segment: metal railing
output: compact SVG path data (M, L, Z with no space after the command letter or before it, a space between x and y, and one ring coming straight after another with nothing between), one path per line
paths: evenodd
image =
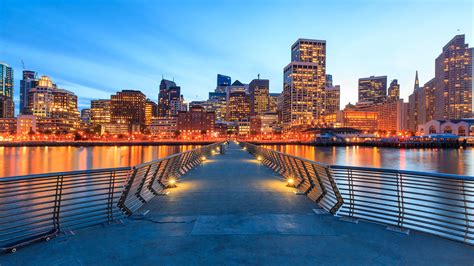
M221 147L221 143L216 143L206 146L170 156L138 165L132 168L132 172L125 185L124 190L120 199L118 205L126 215L130 215L137 210L144 204L150 201L155 196L159 194L162 190L167 188L171 179L175 180L197 165L201 163L204 157L219 153Z
M16 251L17 247L43 239L47 240L59 233L113 221L130 215L142 205L165 188L170 177L177 178L201 162L201 156L210 156L220 143L216 143L132 167L123 167L115 168L42 174L0 178L0 249L4 251Z
M474 246L474 177L457 175L375 168L329 165L314 162L294 156L246 143L240 144L256 156L261 156L263 163L285 176L298 177L300 182L299 187L307 189L306 194L323 208L339 216L350 217L385 224L401 229L405 228L428 233L469 244ZM315 188L317 197L311 196ZM312 190L307 183L315 185ZM329 197L327 201L319 198Z
M240 142L239 144L252 154L258 158L266 165L274 170L286 178L294 180L294 186L300 190L312 200L319 204L322 208L331 213L335 214L343 204L344 200L341 195L334 179L327 165L315 162L294 156L282 153L277 151L264 148L248 143Z

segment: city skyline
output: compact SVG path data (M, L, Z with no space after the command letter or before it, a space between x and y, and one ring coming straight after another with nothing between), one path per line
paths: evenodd
M428 4L424 1L403 4L366 2L317 5L306 9L293 5L289 2L280 1L269 7L268 2L250 3L190 3L184 8L179 4L160 5L161 10L156 6L109 5L105 3L95 3L92 8L80 2L73 4L62 4L14 1L8 3L1 13L0 21L8 22L9 27L3 27L0 42L0 59L15 69L15 110L18 114L19 90L23 60L27 69L36 71L41 75L48 75L62 88L75 92L78 96L80 109L88 107L91 99L107 98L110 94L123 89L137 89L156 102L162 75L179 83L185 98L190 101L207 99L207 93L215 88L215 76L219 73L247 82L257 77L270 80L270 92L281 92L283 88L282 70L289 60L288 49L296 38L322 39L327 41L327 73L333 75L334 83L341 86L341 107L350 102L357 102L358 78L388 75L388 82L395 79L399 80L401 97L408 101L408 95L412 93L415 71L418 69L420 84L426 83L434 74L434 59L440 54L442 45L448 42L455 34L466 34L466 43L472 43L472 15L469 11L473 4L468 1L460 1L455 5L443 5L446 0ZM32 17L24 22L18 20L24 13L49 12L51 19L60 18L63 24L53 26L41 17ZM426 14L440 9L450 18L442 21L428 20L417 23L420 14ZM297 13L301 14L289 27L282 18L285 13L290 16ZM170 23L168 18L174 14L187 18L180 22ZM115 14L97 18L93 16L106 9ZM131 23L126 25L116 20L123 14ZM322 15L315 20L310 14L318 8ZM203 14L189 14L196 6L203 10ZM134 25L144 27L141 34L132 31ZM111 23L106 20L111 18L117 26L105 30ZM45 38L45 42L27 42L26 40ZM243 19L232 19L234 12L241 14ZM164 19L156 21L151 18L158 13ZM268 19L254 19L261 13L265 14ZM67 11L73 8L77 11L70 16ZM211 29L214 34L204 34L206 29ZM390 5L390 10L381 12L386 5ZM403 13L403 22L395 19ZM378 21L377 25L370 24L371 19ZM141 17L136 14L148 9ZM432 34L434 27L438 32ZM254 23L245 22L246 18ZM367 14L373 14L366 20ZM411 24L410 28L402 27Z

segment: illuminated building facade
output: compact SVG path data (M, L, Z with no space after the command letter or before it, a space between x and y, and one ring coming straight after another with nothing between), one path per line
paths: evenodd
M250 116L260 115L264 113L269 111L269 79L253 79L249 84L250 108Z
M352 128L364 131L374 131L378 130L378 113L374 111L352 110L343 110L336 113L336 124L341 127L345 127Z
M324 91L324 115L333 114L340 110L340 87L341 86L338 85L331 87L326 87Z
M111 122L111 100L107 99L99 99L97 100L91 100L91 124L96 125L98 125L107 124Z
M396 101L400 99L400 84L399 84L397 79L393 79L395 80L392 80L388 89L388 93L387 98L388 101Z
M284 67L282 120L285 130L292 130L290 129L302 130L307 128L321 120L324 112L324 101L323 92L326 85L326 42L322 40L299 39L291 46L291 63Z
M6 63L0 63L0 118L10 118L14 117L14 103L13 99L14 91L14 73L13 68L9 67Z
M360 78L358 83L359 87L358 88L359 92L358 101L361 102L371 102L375 104L377 103L381 103L385 101L387 97L387 76L371 76L367 78Z
M146 126L150 126L152 121L152 118L156 116L157 114L158 109L158 105L156 103L149 99L147 99L145 105L145 124Z
M201 106L192 106L189 111L184 111L178 112L177 123L177 128L180 132L196 134L201 134L202 132L211 133L214 131L215 119L215 113L207 111Z
M278 100L281 95L281 93L269 93L269 112L273 112L274 113L278 112Z
M86 108L81 110L81 121L84 123L89 124L91 120L91 110L90 108Z
M28 94L31 89L36 87L38 84L37 74L35 71L25 70L24 69L22 79L20 82L20 100L19 105L20 111L19 109L20 114L29 114L31 113L29 108L28 99Z
M226 121L240 121L246 119L248 120L250 116L250 98L244 90L231 90L233 91L228 91L227 96L227 104Z
M17 122L16 127L17 125L16 133L19 134L27 134L31 132L35 132L37 131L36 118L34 115L23 115L21 114L17 116Z
M0 133L16 134L16 123L17 122L16 118L12 117L10 118L0 118Z
M181 94L180 93L180 87L173 81L162 79L160 84L160 88L158 100L158 116L163 117L176 116L179 111L186 111L187 107Z
M175 137L175 134L177 130L177 117L153 117L151 123L150 130L152 134L162 136L160 137L169 138Z
M473 54L474 48L469 48L465 41L465 35L457 35L443 47L442 52L435 60L435 67L434 102L435 106L434 111L434 119L459 119L472 117L472 99L473 85L472 81L473 73L472 65L473 61Z
M218 74L217 77L217 85L215 91L217 93L225 93L226 91L226 87L231 85L232 84L230 76L222 75L223 74Z
M209 97L207 101L202 101L201 105L200 103L195 103L202 106L207 110L205 111L214 111L216 115L216 121L224 121L225 119L227 109L226 104L226 94L224 91L223 93L219 92L209 92Z
M28 105L29 113L37 117L51 117L52 108L54 99L53 92L55 87L51 80L46 76L42 76L39 80L37 86L31 89L28 93Z
M111 123L116 124L125 124L130 126L130 130L134 126L141 126L145 124L145 113L146 97L141 91L133 90L123 90L111 96Z

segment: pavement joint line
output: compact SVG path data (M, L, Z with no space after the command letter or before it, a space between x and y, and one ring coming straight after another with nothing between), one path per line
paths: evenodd
M407 235L411 234L410 233L410 230L405 228L394 226L387 226L386 229L387 230L402 234Z
M345 222L349 222L352 223L357 224L359 223L359 219L354 218L350 217L341 217L340 220Z

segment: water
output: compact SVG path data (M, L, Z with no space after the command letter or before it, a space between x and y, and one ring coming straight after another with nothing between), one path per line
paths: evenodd
M170 146L163 145L161 146L106 146L84 147L60 146L62 147L0 147L0 177L34 174L67 171L129 166L138 164L195 148L199 146L192 145Z
M388 148L366 147L318 147L302 145L267 145L263 147L275 149L279 151L315 161L330 164L353 166L384 168L444 173L474 176L474 148L462 149L402 149Z

